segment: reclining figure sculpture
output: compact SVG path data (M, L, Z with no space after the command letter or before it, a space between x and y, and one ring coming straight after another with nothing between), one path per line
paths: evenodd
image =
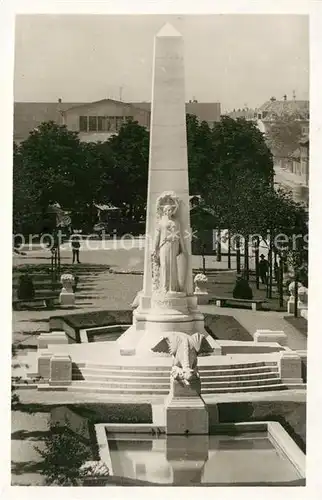
M205 355L210 354L214 351L203 334L197 333L190 335L180 332L168 332L163 338L152 350L153 352L168 353L173 356L173 361L171 373L171 377L187 386L188 386L199 381L199 374L197 365L198 359L198 355Z

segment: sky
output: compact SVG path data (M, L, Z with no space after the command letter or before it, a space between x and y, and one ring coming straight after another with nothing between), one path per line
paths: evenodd
M294 90L297 99L309 99L309 25L308 16L294 15L271 15L263 14L190 16L138 15L20 15L16 17L14 101L55 102L60 98L66 102L88 102L108 98L121 99L128 102L151 101L153 40L155 35L167 21L183 34L185 46L186 100L196 98L199 102L221 102L222 113L247 106L251 108L258 107L274 95L279 100L286 94L291 100Z

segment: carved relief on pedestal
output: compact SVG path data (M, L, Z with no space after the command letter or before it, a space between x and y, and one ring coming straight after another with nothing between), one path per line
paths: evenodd
M152 267L152 288L153 292L165 297L168 292L186 292L185 284L180 285L179 280L178 259L179 255L187 256L179 214L180 201L175 192L169 191L161 194L158 198L156 204L156 223L154 245L154 249L151 257ZM188 262L186 257L185 262Z

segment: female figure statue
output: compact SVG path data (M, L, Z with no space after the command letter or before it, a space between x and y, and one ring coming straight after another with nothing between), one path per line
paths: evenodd
M176 218L179 202L174 193L165 193L158 199L157 208L157 212L160 218L157 222L156 235L154 245L154 251L152 255L152 261L156 265L158 272L158 282L154 287L163 292L178 292L182 291L180 286L178 274L178 264L177 259L180 254L185 252L183 237L182 238L180 223Z

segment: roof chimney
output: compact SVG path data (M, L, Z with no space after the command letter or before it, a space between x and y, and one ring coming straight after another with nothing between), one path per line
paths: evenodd
M59 104L62 103L62 99L60 98L58 98L58 102Z
M285 102L287 99L287 95L284 95L283 98Z

